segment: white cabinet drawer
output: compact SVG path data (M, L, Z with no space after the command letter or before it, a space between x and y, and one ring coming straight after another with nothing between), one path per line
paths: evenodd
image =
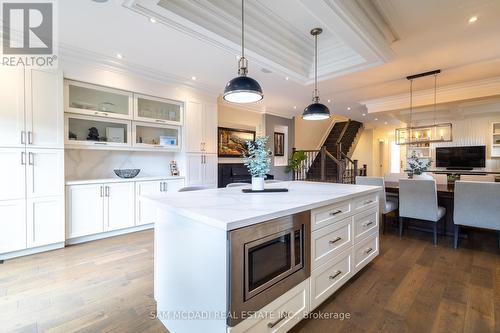
M379 218L376 209L370 209L370 210L358 214L353 217L354 241L357 242L365 237L371 233L378 231L379 222Z
M343 219L350 215L351 211L351 204L348 200L344 202L337 203L329 206L320 208L312 211L312 224L311 229L315 230L335 222Z
M352 216L336 223L331 224L325 227L312 232L311 246L312 266L313 270L339 254L353 245L352 232Z
M367 195L353 200L353 211L356 212L362 211L371 208L376 208L378 204L378 193L374 193Z
M347 281L352 275L352 249L348 249L348 250L314 270L311 275L311 310L312 310L322 303Z
M310 284L309 286L310 279L308 278L263 308L254 315L246 319L237 325L233 327L228 328L228 333L265 333L286 332L289 330L304 317L304 315L310 311L309 294Z
M355 271L358 271L369 263L372 259L378 255L379 251L379 237L378 233L375 233L354 246L354 251Z

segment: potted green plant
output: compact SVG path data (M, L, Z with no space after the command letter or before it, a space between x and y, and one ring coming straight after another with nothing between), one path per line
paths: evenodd
M260 191L264 190L264 179L266 175L269 171L270 163L270 150L266 146L269 137L257 137L254 142L250 141L246 142L248 149L248 153L244 157L244 163L247 167L249 171L252 176L252 190L256 191Z
M292 153L289 159L289 163L286 167L285 171L288 173L290 172L299 170L301 168L302 164L307 158L306 153L303 151L294 151L296 152Z
M427 160L427 162L426 162L421 158L417 156L415 152L413 152L409 158L407 160L410 171L408 174L409 178L413 178L413 176L425 176L425 172L430 168L432 161L431 159Z

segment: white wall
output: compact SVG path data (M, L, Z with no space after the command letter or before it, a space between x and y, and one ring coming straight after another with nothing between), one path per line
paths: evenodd
M346 121L349 119L341 116L333 115L332 117L326 120L316 121L307 120L303 120L300 116L295 117L295 148L299 150L314 150L319 149L323 139L329 130L332 126L333 122L340 121Z

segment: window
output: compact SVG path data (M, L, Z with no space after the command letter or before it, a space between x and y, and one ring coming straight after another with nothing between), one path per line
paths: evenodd
M400 173L400 146L396 144L395 140L391 143L390 162L390 172L393 173Z

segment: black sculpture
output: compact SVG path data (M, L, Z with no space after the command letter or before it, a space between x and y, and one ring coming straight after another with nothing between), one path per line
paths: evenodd
M89 129L89 133L87 139L87 140L92 141L99 141L99 133L97 129L98 128L92 127Z

